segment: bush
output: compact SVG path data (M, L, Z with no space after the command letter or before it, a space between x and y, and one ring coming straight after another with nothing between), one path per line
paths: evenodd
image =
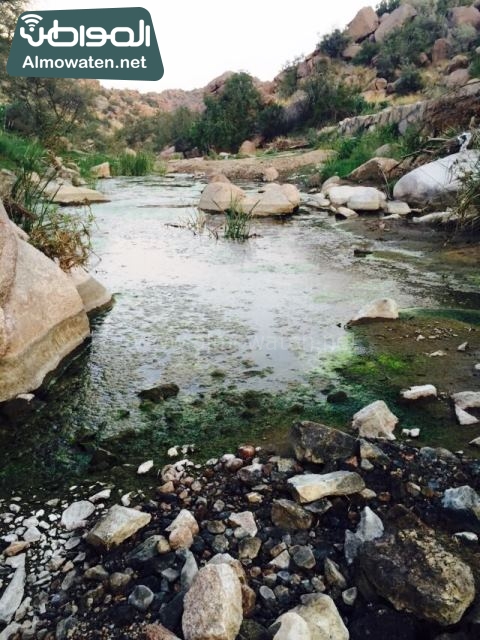
M283 68L280 80L278 87L278 92L281 98L289 98L296 91L298 83L297 80L297 66L300 61L299 59L288 63Z
M419 71L413 67L409 66L409 67L404 68L400 77L395 84L395 90L398 95L405 95L421 91L424 87L424 83Z
M400 0L382 0L376 8L376 12L379 17L386 13L390 13L400 6Z
M278 136L285 135L288 131L288 124L286 120L284 107L276 103L269 104L260 113L258 120L258 125L259 131L266 140L270 140Z
M478 162L473 172L466 173L460 178L461 186L457 196L457 202L452 212L458 216L460 229L466 229L476 231L480 231L480 162Z
M369 65L374 57L379 53L380 49L379 43L367 40L362 43L360 51L356 54L352 61L355 65Z
M318 47L321 52L333 58L340 58L343 52L348 45L350 41L349 37L338 29L337 29L330 34L325 35L319 43Z
M453 50L453 54L466 53L476 47L479 42L479 38L477 30L471 25L460 25L452 30Z
M469 72L472 77L476 78L480 78L480 55L476 53L472 59L469 69Z
M121 154L118 159L113 161L112 166L113 174L119 176L144 176L152 173L154 166L154 159L149 153L139 152L135 155L126 153Z

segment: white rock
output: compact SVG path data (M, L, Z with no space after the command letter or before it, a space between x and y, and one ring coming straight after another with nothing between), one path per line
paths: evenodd
M241 206L246 197L245 191L230 183L220 182L213 182L206 185L202 193L198 207L200 210L213 213L222 213L234 204Z
M287 481L291 488L295 496L300 502L305 503L312 502L328 496L343 495L347 495L360 492L365 488L365 484L363 480L357 473L345 471L339 471L326 474L306 474L294 476Z
M478 543L479 539L478 535L472 532L459 532L454 534L454 538L461 540L464 540L471 543Z
M399 315L399 311L397 303L392 299L386 298L388 299L379 299L372 302L363 307L347 324L349 326L366 323L375 320L389 320L398 319Z
M251 537L255 537L258 531L254 516L252 512L247 511L240 513L236 514L232 514L229 519L229 522L236 528L234 533L236 538Z
M62 513L61 524L68 531L72 531L79 528L85 527L87 524L87 519L95 512L95 506L89 501L79 501L74 503L73 503Z
M280 185L276 183L271 183L266 185L259 193L249 194L242 203L243 209L254 217L263 217L277 215L284 215L293 213L299 206L301 199L300 193L294 185L286 184Z
M106 500L110 498L111 496L111 489L106 489L100 491L89 498L89 502L95 503L102 500Z
M279 623L281 625L274 637L273 640L311 640L311 636L309 627L307 623L299 614L292 611L290 611L280 616L276 621L275 624Z
M178 515L170 525L166 529L167 532L171 532L178 528L184 527L190 530L192 534L192 536L196 536L199 532L199 527L197 522L194 516L186 509L182 509Z
M53 202L64 206L85 205L96 203L110 202L109 201L108 197L98 191L84 187L77 187L67 184L58 185L54 180L45 187L44 194L52 198Z
M322 194L314 194L310 195L306 202L306 205L312 208L320 210L330 209L330 201Z
M9 624L23 600L26 577L25 562L26 558L25 554L9 559L16 561L13 563L8 563L16 569L12 579L5 590L0 600L0 621L5 624Z
M470 486L466 485L461 487L448 489L445 492L442 501L442 506L448 509L472 512L476 517L476 518L480 520L480 497L476 491Z
M349 633L336 607L334 602L329 596L320 593L305 595L301 597L302 604L294 608L293 612L301 616L306 622L309 628L312 640L349 640Z
M399 420L389 409L384 401L376 401L357 412L353 417L352 427L359 432L359 436L364 438L396 440L393 432Z
M227 564L208 564L197 573L190 588L185 597L182 621L182 627L185 640L234 640L238 633L243 619L241 583L234 569Z
M178 447L170 447L167 452L167 456L170 458L174 458L179 456L179 454Z
M372 187L353 186L332 184L325 188L325 194L333 206L337 207L346 205L350 209L357 211L377 211L383 208L386 198L384 194L376 188Z
M29 526L23 534L22 538L23 536L24 541L29 542L37 542L41 539L42 535L42 534L39 529L35 526Z
M424 385L418 386L413 386L406 390L401 392L401 397L405 399L410 401L427 398L436 397L438 396L437 390L435 386L431 384Z
M465 352L467 349L469 343L467 342L463 342L457 349L457 351L461 352Z
M480 421L473 414L468 413L467 409L476 409L480 408L480 392L468 391L455 394L451 396L455 406L455 412L460 425L464 426L476 424Z
M137 472L138 475L144 475L148 473L154 466L154 462L153 460L149 460L139 465Z
M96 547L102 547L106 549L119 545L149 523L152 515L136 510L117 505L114 505L86 536L87 542Z
M359 549L361 545L368 541L374 540L381 537L384 532L383 522L369 507L365 507L362 512L360 521L355 532L351 532L350 530L346 530L345 537L344 553L348 563L351 564L356 557Z
M385 213L389 215L405 216L411 213L411 209L408 203L399 201L387 201L384 208Z
M354 210L344 206L341 206L336 209L335 216L338 218L345 219L349 219L358 217L358 212L357 214Z
M393 194L395 199L407 201L408 203L421 205L435 201L441 200L450 194L456 193L461 186L460 178L464 173L474 170L480 156L479 151L466 150L418 167L405 175L395 185Z

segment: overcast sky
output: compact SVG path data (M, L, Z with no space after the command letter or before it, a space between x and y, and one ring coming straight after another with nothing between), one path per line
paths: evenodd
M271 80L286 62L298 55L310 53L315 47L320 36L337 27L342 28L351 20L359 9L371 3L365 0L241 0L234 2L226 0L145 0L141 2L134 0L88 0L80 2L75 0L31 0L30 9L76 9L142 6L150 11L157 36L165 70L164 76L159 82L102 81L106 86L135 88L141 91L160 91L173 88L191 89L204 86L212 79L227 70L248 72L264 80Z

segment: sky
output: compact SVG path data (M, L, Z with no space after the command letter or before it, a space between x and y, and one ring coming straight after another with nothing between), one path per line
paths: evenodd
M109 87L138 89L143 92L170 89L190 89L203 87L225 71L245 71L263 80L271 80L281 69L284 63L299 55L307 54L313 51L321 36L336 28L344 28L360 8L372 3L366 0L243 0L232 2L225 0L171 0L167 2L160 0L114 0L80 1L74 0L31 0L29 10L107 8L141 6L150 11L155 29L165 70L163 78L157 82L112 81L102 80L102 84Z

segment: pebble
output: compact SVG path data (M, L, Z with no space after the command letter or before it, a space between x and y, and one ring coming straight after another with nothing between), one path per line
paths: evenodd
M353 587L351 588L346 590L342 592L342 599L344 603L348 606L353 606L358 596L358 591L357 587Z
M261 598L264 603L268 605L273 603L277 600L275 594L271 588L265 585L262 585L259 590L259 593Z
M138 475L144 475L148 473L154 466L154 462L153 460L149 460L139 465L137 472Z
M154 594L151 589L143 585L137 585L134 589L130 595L128 599L128 603L139 611L144 612L150 607L152 603L154 598Z

